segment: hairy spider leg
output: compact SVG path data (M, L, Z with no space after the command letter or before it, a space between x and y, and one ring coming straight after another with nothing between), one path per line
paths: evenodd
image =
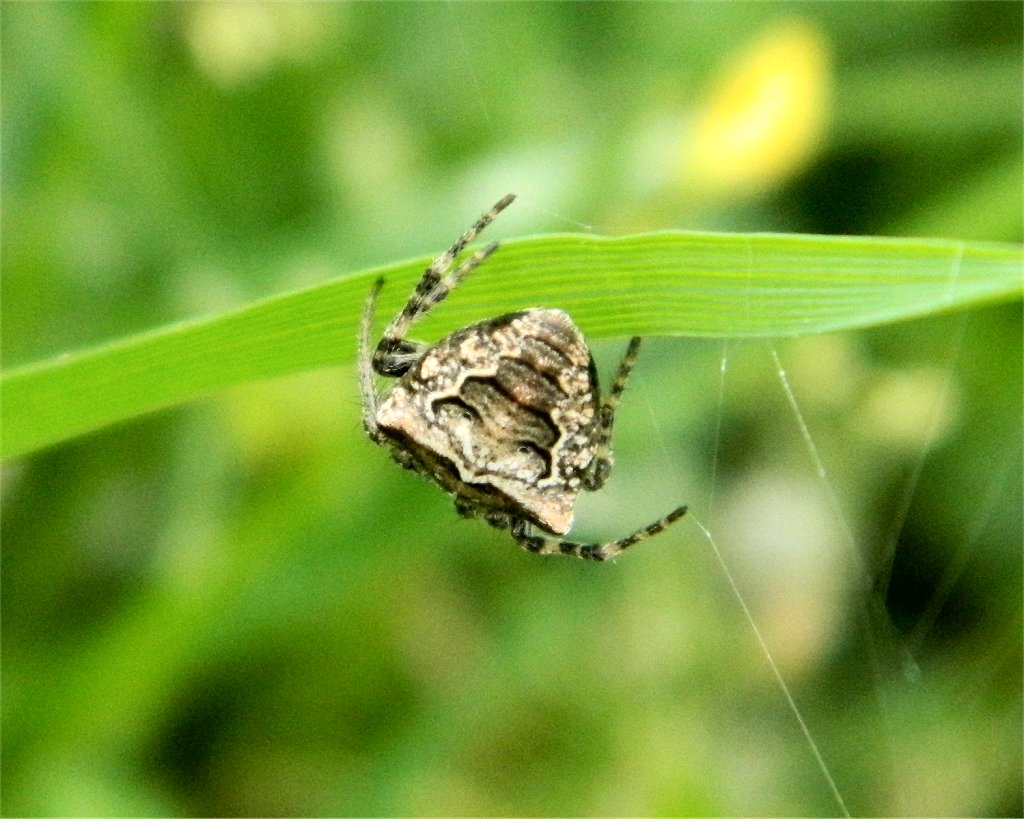
M458 254L514 200L514 194L509 194L500 200L461 236L428 267L407 302L386 328L373 356L372 367L378 374L391 377L402 376L425 349L425 345L405 339L405 337L413 323L446 298L453 289L499 247L497 241L478 251L449 274L445 276Z
M441 280L456 256L486 228L515 198L514 194L508 194L477 220L472 226L429 266L399 316L408 314L410 323L420 317L445 297L456 284L484 260L498 245L494 243L480 252L485 254L475 261L471 260L461 266L449 276L449 280L457 279L449 284Z
M685 515L687 507L681 506L645 527L625 537L605 543L580 543L530 533L530 524L522 519L516 520L511 527L511 536L525 550L539 554L561 554L589 560L604 561L615 558L631 546L661 532Z
M615 413L620 403L629 376L634 366L642 338L634 336L630 341L608 393L603 399L599 408L599 427L597 433L597 452L590 468L583 478L583 487L590 492L602 487L609 475L613 462L611 443Z
M375 312L377 299L384 283L383 277L376 279L364 304L360 325L358 344L358 367L359 383L362 400L362 421L364 429L374 443L381 444L386 440L380 432L376 420L378 398L374 382L374 373L371 356L369 351L371 327Z

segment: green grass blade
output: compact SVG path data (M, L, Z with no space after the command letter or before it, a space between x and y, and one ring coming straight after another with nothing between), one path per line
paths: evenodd
M778 337L866 327L991 301L1022 297L1022 250L1016 245L935 240L670 232L613 238L578 235L551 235L507 242L442 308L423 322L421 338L430 339L475 320L527 306L558 306L569 311L591 339L639 334L715 337ZM18 456L137 415L190 400L228 386L322 366L352 363L361 306L373 280L382 274L387 279L378 314L378 331L399 306L430 259L418 259L341 278L304 290L263 300L238 310L170 326L7 372L0 381L3 414L0 457Z

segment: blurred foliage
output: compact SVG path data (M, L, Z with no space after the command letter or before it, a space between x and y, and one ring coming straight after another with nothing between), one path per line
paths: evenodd
M2 360L5 368L354 270L440 249L483 207L511 189L521 200L493 229L494 237L588 229L607 234L672 227L1021 240L1022 7L1018 3L752 4L7 4L0 5L2 81ZM459 521L438 489L400 471L361 437L352 366L240 387L213 400L97 433L3 468L2 810L5 815L703 815L834 814L840 810L704 536L686 523L609 566L529 556L480 522ZM617 423L617 468L606 490L579 503L580 538L617 536L684 500L713 534L851 813L1021 816L1021 307L1017 303L862 332L765 344L650 339ZM775 351L825 473L821 479L784 390ZM622 345L599 343L594 353L607 373Z

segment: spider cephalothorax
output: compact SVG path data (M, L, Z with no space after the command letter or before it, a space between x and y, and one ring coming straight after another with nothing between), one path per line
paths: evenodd
M558 309L532 308L476 323L455 332L430 347L405 338L411 324L444 299L459 282L499 247L489 244L450 271L457 256L515 197L504 197L428 268L404 307L389 324L371 357L369 337L377 298L384 280L377 280L367 300L361 328L359 366L364 428L374 442L388 445L396 462L433 480L454 496L456 508L462 516L482 517L495 526L508 529L522 547L538 553L559 553L603 561L667 527L686 512L683 506L629 536L604 544L582 544L534 533L537 529L558 537L571 528L574 502L581 490L595 490L604 484L612 463L610 444L615 410L636 357L641 339L632 338L608 395L602 401L592 357L583 336L567 314ZM373 373L399 379L387 393L378 397Z

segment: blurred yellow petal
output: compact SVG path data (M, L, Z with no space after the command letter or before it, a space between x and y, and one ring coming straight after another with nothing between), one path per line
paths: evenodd
M745 190L757 191L780 183L807 164L821 143L827 120L831 81L829 48L821 31L805 21L790 19L762 32L731 64L725 67L705 104L697 113L689 159L684 168L684 184L698 184L702 189L727 193Z

